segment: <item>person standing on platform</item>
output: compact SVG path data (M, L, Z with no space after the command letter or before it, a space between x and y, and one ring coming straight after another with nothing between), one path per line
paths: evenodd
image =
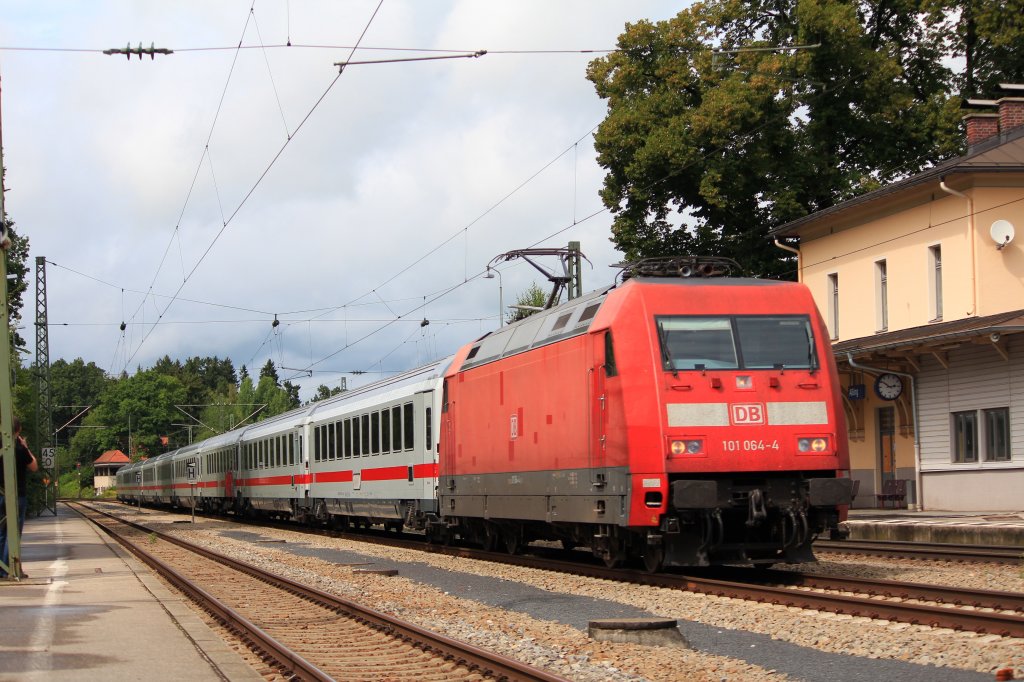
M15 442L15 463L16 485L7 486L5 481L2 467L0 467L0 486L5 494L11 494L16 488L17 494L17 523L19 538L21 535L27 510L27 495L28 471L34 472L38 470L38 462L34 454L30 451L24 438L21 434L21 425L20 420L16 415L12 421L12 429ZM0 558L4 565L9 565L9 551L6 517L0 527ZM6 500L4 494L0 494L0 510L5 509ZM0 578L6 578L8 573L0 566ZM21 577L28 577L22 573ZM0 511L2 517L4 511Z

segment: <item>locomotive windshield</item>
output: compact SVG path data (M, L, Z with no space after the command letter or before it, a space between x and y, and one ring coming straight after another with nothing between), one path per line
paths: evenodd
M817 369L818 364L810 322L808 316L720 316L716 317L658 316L656 320L664 370L742 369Z

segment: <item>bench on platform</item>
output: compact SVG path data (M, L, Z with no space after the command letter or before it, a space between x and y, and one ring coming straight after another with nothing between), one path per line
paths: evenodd
M907 479L889 479L883 481L881 492L876 494L877 501L882 508L886 508L891 501L893 508L906 508L906 499Z

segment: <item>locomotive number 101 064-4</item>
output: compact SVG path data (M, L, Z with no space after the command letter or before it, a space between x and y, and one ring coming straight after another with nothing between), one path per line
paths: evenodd
M777 440L768 441L766 440L752 440L728 439L722 441L722 447L725 452L757 452L771 450L779 450L780 446Z

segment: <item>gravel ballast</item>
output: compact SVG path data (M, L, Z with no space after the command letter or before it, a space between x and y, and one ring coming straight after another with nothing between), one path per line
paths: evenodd
M194 527L171 515L147 515L147 524L165 523L164 529L186 539L456 638L546 668L573 680L865 680L991 680L995 670L1016 666L1016 677L1024 676L1024 640L815 612L800 609L566 575L275 529L249 529L223 521L199 519ZM816 572L852 577L875 578L1021 592L1024 586L1021 567L831 556L816 566ZM645 616L675 618L693 650L591 641L585 634L589 620ZM356 572L366 568L399 570L396 578Z

